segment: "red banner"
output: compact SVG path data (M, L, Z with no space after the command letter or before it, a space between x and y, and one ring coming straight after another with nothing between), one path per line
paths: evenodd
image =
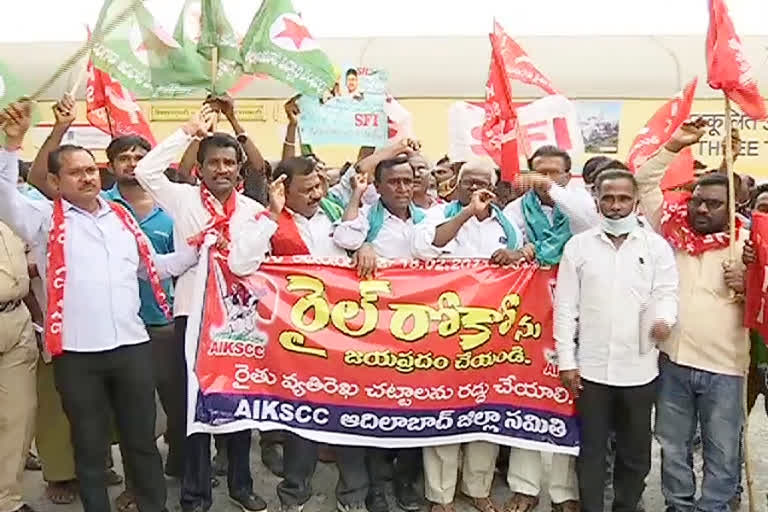
M261 430L286 429L317 441L338 444L398 447L414 447L480 440L549 451L577 454L579 434L571 395L560 383L552 334L552 295L555 271L530 265L508 268L493 266L485 260L391 261L371 280L359 281L347 258L335 262L307 257L271 258L258 272L242 279L230 274L223 258L204 256L199 264L210 271L198 280L199 313L190 314L186 348L190 380L189 431L221 433L253 428Z
M689 116L697 84L697 78L694 78L684 89L660 108L656 112L636 137L630 148L627 160L627 164L633 173L664 145Z
M758 330L764 340L768 340L768 282L766 278L768 274L768 214L755 211L752 215L752 222L750 230L750 236L757 258L756 262L748 266L746 282L745 327Z

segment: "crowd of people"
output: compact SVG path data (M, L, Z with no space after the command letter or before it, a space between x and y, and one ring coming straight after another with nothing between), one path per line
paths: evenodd
M166 476L181 480L181 509L186 512L210 510L217 474L226 474L228 495L243 511L265 512L266 502L254 492L251 468L251 430L216 436L213 459L209 434L187 434L184 340L198 265L198 247L211 234L234 274L246 275L256 270L266 255L352 256L362 279L372 276L379 258L486 258L500 266L529 262L559 266L554 303L554 335L561 379L574 397L581 424L580 455L554 454L548 476L541 452L514 447L502 458L498 444L480 442L405 449L323 446L289 432L258 432L262 462L282 479L276 489L283 512L300 512L312 493L311 482L318 460L334 459L339 472L336 494L338 512L387 512L390 480L397 505L407 511L453 512L458 489L479 512L532 512L547 492L554 512L603 512L605 487L613 487L613 511L640 511L654 434L662 447L662 488L668 512L721 512L738 506L741 495L743 388L748 374L750 409L765 385L757 367L766 362L764 341L753 335L742 325L746 267L756 259L748 237L750 208L768 212L768 190L744 176L738 178L737 262L728 258L728 179L721 168L703 173L680 191L681 201L665 201L659 184L678 152L696 143L705 132L702 121L687 123L633 175L623 162L603 156L590 159L576 177L568 153L550 145L539 148L513 183L501 182L499 170L487 160L452 161L446 156L432 165L415 140L404 139L382 149L361 148L354 164L330 170L317 155L300 150L297 134L300 113L294 100L287 102L288 128L279 162L267 161L236 118L232 97L208 98L197 114L154 148L139 136L114 137L106 151L111 186L106 187L92 152L61 141L75 117L75 102L67 96L54 106L55 125L21 181L19 153L30 125L30 102L14 102L0 113L5 139L0 155L0 309L2 349L0 353L0 512L31 511L22 494L22 473L34 438L51 502L73 503L78 493L86 512L110 511L107 487L122 482L111 468L110 445L120 441L126 488L115 503L120 512L166 510ZM512 495L503 505L491 499L491 485L500 467ZM701 445L705 474L698 493L691 455ZM235 135L213 131L219 112L227 118ZM164 429L156 425L156 394L168 419ZM164 466L155 440L163 433L169 452Z

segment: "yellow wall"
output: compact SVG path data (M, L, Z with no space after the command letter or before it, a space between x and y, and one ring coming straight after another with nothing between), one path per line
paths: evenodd
M448 109L457 99L401 99L401 104L413 114L415 132L422 143L425 153L432 159L438 158L447 152L449 146L448 135ZM280 154L285 121L281 100L237 99L237 107L247 109L262 108L264 121L249 121L242 123L267 159L278 159ZM750 174L759 179L768 179L768 123L743 122L740 115L735 117L736 126L742 126L743 149L751 154L739 157L736 167L738 171ZM666 100L624 100L622 108L618 158L624 159L636 134L655 111ZM711 167L718 165L721 158L723 132L722 125L723 100L699 100L694 103L693 112L703 114L721 114L721 118L714 120L720 125L717 130L707 134L700 145L694 148L695 157ZM355 159L358 148L345 146L315 147L316 152L330 164L341 165L344 161ZM161 140L179 127L181 121L151 121L152 129L157 139ZM154 102L156 107L196 107L199 103L189 100L164 100ZM32 159L42 140L30 140L23 150L25 158ZM52 122L51 102L43 102L40 106L43 122ZM77 122L85 122L84 102L79 102ZM151 107L149 102L141 101L141 106L149 120ZM218 127L228 129L227 122L223 121ZM96 154L99 161L105 161L103 154Z

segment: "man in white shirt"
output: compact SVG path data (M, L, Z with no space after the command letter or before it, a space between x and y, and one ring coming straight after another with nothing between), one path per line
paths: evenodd
M482 160L474 160L464 164L459 172L457 194L458 200L432 208L427 219L415 227L412 252L421 259L441 258L477 258L488 259L499 264L510 264L525 258L521 250L522 234L493 202L495 195L491 192L496 182L497 176L493 166ZM495 471L495 464L499 446L492 443L478 441L464 444L453 444L423 448L426 498L433 503L431 512L453 512L460 460L460 454L463 450L462 475L462 492L469 497L474 507L483 512L496 512L498 509L489 496Z
M380 199L372 205L359 207L367 185L367 178L361 174L357 175L355 181L356 186L341 223L334 230L334 241L340 246L350 250L357 250L367 243L372 247L375 257L394 259L412 259L411 242L415 226L424 220L426 214L412 202L417 170L413 158L405 154L380 161L375 167L374 183ZM366 502L369 512L385 512L389 509L386 502L385 481L387 473L392 473L395 498L399 507L407 511L419 510L423 501L414 489L419 477L421 449L402 449L394 451L396 463L394 471L390 471L389 450L368 449L371 488Z
M430 208L427 220L419 225L414 232L412 252L417 258L428 259L441 257L448 258L489 258L494 263L505 265L519 260L524 254L520 251L523 240L523 234L506 214L492 202L495 196L491 191L496 186L497 176L494 167L484 160L477 159L464 163L459 172L457 195L457 200Z
M221 250L227 250L231 240L237 237L245 220L254 218L265 209L258 203L235 191L240 170L245 158L243 149L234 137L222 133L208 134L215 115L210 106L206 105L186 124L144 156L135 169L134 174L139 183L174 221L174 240L200 244L205 233L219 236ZM209 434L194 434L187 437L185 445L185 465L180 500L183 511L208 510L212 505L211 482L210 440ZM251 430L225 434L229 461L228 481L230 498L246 511L260 512L266 510L266 502L254 493L250 467ZM185 404L187 378L184 348L187 319L192 304L196 271L200 271L195 265L177 279L174 305L178 374L184 376L176 392ZM197 155L202 181L200 186L170 182L164 171L194 139L201 139ZM266 247L266 237L257 235L257 239ZM186 425L186 414L182 424Z
M231 269L238 275L247 275L257 270L267 253L277 256L311 255L317 257L336 257L348 261L347 252L334 242L333 231L342 214L337 204L325 198L322 181L313 160L305 157L293 157L282 161L275 169L271 186L269 212L248 221L234 243L229 259ZM277 493L281 503L281 510L288 512L299 512L311 496L311 483L318 457L318 443L288 432L283 443L284 479L278 484ZM357 446L333 446L340 475L336 491L338 512L364 512L370 484L365 462L366 448ZM263 237L270 245L265 249L257 237Z
M55 382L71 427L81 499L86 512L109 510L104 468L110 431L110 408L114 413L126 457L125 466L134 484L138 508L143 511L159 511L165 508L166 491L161 460L155 444L155 385L152 373L145 370L152 356L147 331L139 315L140 301L137 275L146 271L160 289L160 281L182 273L196 262L197 254L188 248L166 255L157 255L127 210L99 198L101 186L98 167L89 151L77 146L63 146L49 155L49 171L60 194L54 203L29 200L17 190L18 150L30 125L30 102L17 102L3 111L6 148L0 151L0 217L36 251L35 260L43 263L41 274L48 277L49 302L46 341L54 358Z
M622 168L602 171L594 184L601 216L601 225L572 237L566 245L558 272L554 310L554 331L561 379L576 400L581 426L581 441L577 467L582 512L603 512L606 474L606 453L609 433L616 432L616 458L613 478L614 497L613 511L636 511L651 464L651 409L656 397L656 378L658 374L658 350L653 342L667 339L676 320L678 276L673 251L663 238L640 223L635 212L639 201L637 184L633 175ZM578 324L578 345L575 339Z
M531 255L542 265L558 265L564 247L573 235L590 229L600 223L593 198L580 183L570 179L571 160L569 154L553 146L543 146L537 150L528 162L530 172L519 176L515 185L526 192L506 207L504 211L524 234L526 254ZM542 452L518 448L511 448L507 479L513 494L507 505L512 512L530 512L538 505L544 470ZM554 453L549 481L549 492L554 511L577 512L579 497L574 456Z

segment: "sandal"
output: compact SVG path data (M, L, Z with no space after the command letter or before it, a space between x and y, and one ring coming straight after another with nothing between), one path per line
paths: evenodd
M532 496L521 493L514 493L510 499L506 503L504 507L504 512L533 512L538 505L540 499L536 496Z
M135 498L132 492L125 490L116 498L115 502L115 506L118 512L138 512L138 507L136 503Z
M456 512L455 507L453 503L444 504L436 503L431 504L431 512Z
M492 500L488 497L482 498L472 497L468 497L469 501L473 506L476 509L480 512L500 512L498 508Z
M124 480L122 476L117 473L112 469L108 469L106 473L106 485L109 487L117 486L122 484Z
M45 490L45 494L49 501L57 505L68 505L74 503L77 498L77 483L74 479L69 481L57 482L48 482Z
M580 502L576 500L568 500L561 503L556 504L552 504L552 512L580 512Z

